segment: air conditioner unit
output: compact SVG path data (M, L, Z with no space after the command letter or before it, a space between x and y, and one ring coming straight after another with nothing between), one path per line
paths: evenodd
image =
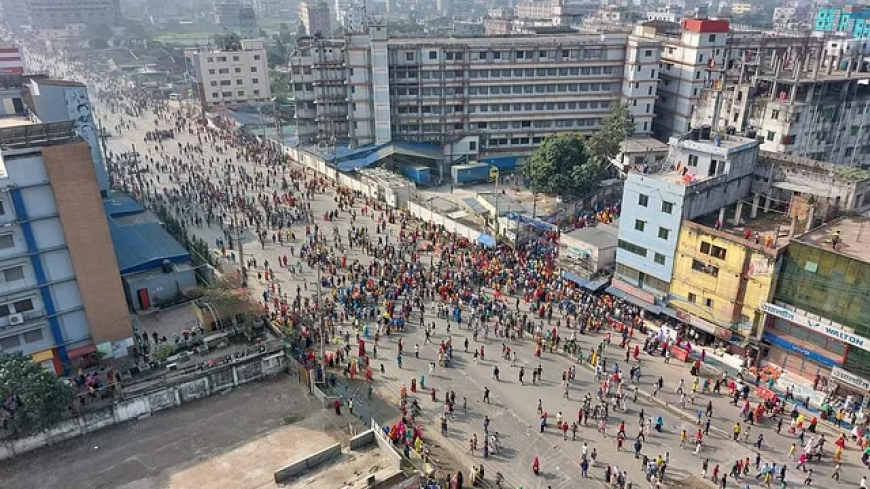
M20 314L14 314L9 316L9 321L10 325L18 325L23 324L25 320L24 315L19 313Z

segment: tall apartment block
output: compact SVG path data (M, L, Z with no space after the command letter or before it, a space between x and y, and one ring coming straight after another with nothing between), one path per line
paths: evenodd
M61 373L65 365L75 365L77 359L99 351L111 357L125 356L132 343L132 329L116 260L103 207L98 171L101 163L94 160L91 147L76 120L43 122L40 106L33 101L42 97L51 98L52 90L64 95L70 89L69 103L82 100L73 84L42 82L38 94L32 85L22 87L30 109L30 117L11 115L0 118L0 233L0 350L23 353L52 371ZM76 106L82 119L88 114Z
M864 167L870 165L870 73L866 58L870 53L870 39L793 37L772 37L759 34L734 32L729 40L727 48L729 61L716 67L721 82L706 87L698 101L693 126L710 125L717 131L732 130L761 140L763 150L831 162L839 165Z
M317 35L324 36L328 36L331 34L332 16L329 5L325 2L313 0L315 1L300 2L299 7L299 19L302 24L306 34L313 36Z
M190 59L191 76L194 81L198 98L204 109L231 105L264 103L272 100L268 76L268 68L266 51L262 40L241 40L239 50L211 50L189 51L184 54Z
M646 22L635 28L634 35L660 41L662 45L661 68L659 73L658 98L655 103L654 131L656 136L665 141L669 136L682 134L690 130L693 116L704 88L717 83L720 74L715 68L724 64L729 25L728 20L686 19L681 25L662 21L652 21Z
M564 132L596 132L615 103L626 102L634 116L636 134L651 134L660 60L660 42L623 33L581 33L501 38L428 39L390 39L384 26L375 25L365 34L350 35L340 39L301 38L290 63L293 74L298 136L302 145L338 141L357 146L394 140L435 142L450 145L454 156L466 154L528 154L549 134Z
M844 7L819 7L816 13L815 21L813 27L814 31L826 33L843 33L850 37L861 38L870 38L870 7L864 6L846 6Z
M34 30L53 29L59 29L71 24L80 24L95 25L99 24L114 25L121 20L120 4L119 0L21 0L21 4L27 2L31 25Z

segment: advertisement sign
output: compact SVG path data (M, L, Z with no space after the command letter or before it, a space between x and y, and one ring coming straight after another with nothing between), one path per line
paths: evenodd
M857 388L863 391L870 391L870 380L869 380L838 367L834 367L831 372L831 378L837 381Z
M671 357L681 362L685 362L688 361L689 355L689 351L680 347L674 346L670 347Z
M860 348L866 351L870 352L870 340L855 334L839 327L825 324L816 320L770 303L764 302L761 307L762 311L770 315L780 318L809 329L847 344L851 346Z
M833 367L843 362L843 359L834 359L820 354L784 339L773 335L769 333L764 333L763 338L772 344L788 351L797 353L815 362L829 367Z
M687 312L677 309L677 317L688 324L696 328L718 337L725 340L729 340L731 336L730 330L718 326L710 322Z
M628 294L638 298L650 304L655 304L655 297L650 293L628 284L620 280L613 279L611 286Z

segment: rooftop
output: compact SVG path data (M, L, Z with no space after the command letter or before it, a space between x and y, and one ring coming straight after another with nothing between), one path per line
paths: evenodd
M8 116L0 117L0 129L5 128L23 126L32 124L32 122L29 118L22 116L12 115L14 116Z
M846 216L831 222L796 238L800 242L823 249L832 250L843 255L865 262L870 263L870 218L861 216Z
M719 212L710 213L690 221L684 221L684 225L736 242L742 242L745 246L761 250L778 250L783 248L790 242L791 228L791 218L781 210L773 209L766 213L760 207L755 218L751 218L752 201L743 203L740 224L734 225L737 204L733 204L725 208L725 218L720 228L716 229ZM769 235L773 241L770 247L765 247L765 240ZM751 238L746 239L745 234L748 229ZM758 244L754 237L758 233Z
M163 227L157 218L130 197L121 195L106 199L103 203L120 273L123 275L148 271L160 268L165 260L182 265L190 262L190 255Z
M667 144L650 137L638 137L625 140L620 145L621 151L624 153L632 153L655 152L667 151L669 147Z
M596 248L612 248L617 246L618 226L618 220L611 224L606 224L600 223L593 227L579 228L564 234L567 236L578 241L585 243Z

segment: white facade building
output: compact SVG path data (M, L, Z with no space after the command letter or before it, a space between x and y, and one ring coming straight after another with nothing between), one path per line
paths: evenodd
M262 40L242 40L240 50L212 50L193 52L188 52L200 102L206 108L263 103L271 100L266 51Z
M648 173L630 171L625 182L619 228L615 275L613 287L651 304L666 304L673 273L674 260L682 220L695 218L726 207L749 194L751 188L753 171L758 154L758 142L747 138L715 136L713 140L700 139L699 134L695 133L696 140L691 137L685 139L671 138L669 155L662 168L651 167Z
M485 38L451 39L387 39L385 27L371 26L368 34L352 35L345 39L301 39L295 55L290 58L297 109L297 129L300 142L307 144L337 139L358 145L395 140L454 143L453 157L464 154L526 154L538 146L546 135L561 132L594 133L617 102L627 103L633 115L637 135L651 134L660 50L658 41L634 37L624 33L584 33L513 37L509 39Z

